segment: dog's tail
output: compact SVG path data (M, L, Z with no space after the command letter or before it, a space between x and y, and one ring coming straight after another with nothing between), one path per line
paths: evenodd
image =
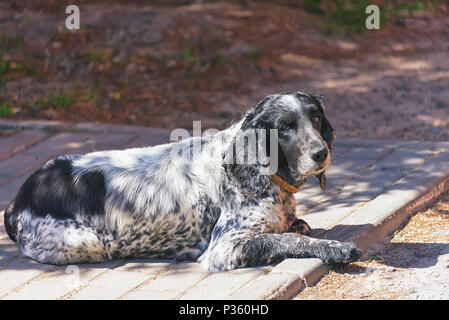
M17 242L17 228L18 222L17 218L18 216L14 209L14 201L12 201L10 205L7 208L4 213L4 223L6 231L8 235L12 241Z

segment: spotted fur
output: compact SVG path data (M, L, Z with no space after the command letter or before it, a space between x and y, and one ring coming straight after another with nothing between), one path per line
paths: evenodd
M296 219L296 201L293 195L279 188L267 174L261 174L260 168L268 163L237 163L233 161L239 155L235 148L236 139L246 130L259 129L277 129L279 133L276 174L295 187L302 187L309 175L315 175L325 184L324 170L330 165L330 152L333 141L333 129L325 117L321 97L296 92L269 95L245 115L242 120L229 128L212 135L190 138L179 142L144 148L136 148L119 151L103 151L79 155L59 157L50 161L30 176L5 212L5 226L10 238L18 243L23 254L39 262L57 265L106 261L113 259L144 257L186 260L199 260L206 269L217 271L277 262L288 257L317 257L326 262L349 262L359 257L360 251L351 243L311 238L305 235L310 229ZM259 145L268 154L273 153L274 145Z

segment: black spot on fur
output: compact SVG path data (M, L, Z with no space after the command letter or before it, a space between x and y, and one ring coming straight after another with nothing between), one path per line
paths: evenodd
M14 206L12 202L5 211L4 216L4 223L6 231L9 237L12 241L17 242L17 234L16 236L17 228L17 211L14 210Z
M75 180L73 174L72 159L69 158L56 159L50 164L34 172L26 181L18 193L14 202L16 212L20 212L24 210L30 210L35 216L42 217L49 215L56 219L65 219L72 218L79 213L92 216L104 214L104 206L106 190L104 176L101 172L95 171L91 171L84 174Z

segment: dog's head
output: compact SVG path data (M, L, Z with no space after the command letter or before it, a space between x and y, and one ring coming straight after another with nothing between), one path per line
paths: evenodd
M238 136L255 129L265 129L267 136L265 140L265 153L273 158L276 149L277 167L276 174L292 186L299 187L305 183L308 176L313 175L317 176L320 181L321 188L324 190L326 186L325 170L329 167L331 159L330 153L335 139L334 130L325 116L321 95L306 94L301 92L274 94L266 97L253 109L248 112L242 122L239 130L234 141L238 140ZM267 188L271 175L260 174L261 163L251 164L239 164L234 161L227 161L224 166L229 176L238 182L243 192L248 195L257 195ZM235 142L231 150L227 150L226 157L232 155L234 160L240 151L248 158L248 148L235 148ZM277 149L273 147L273 141L268 136L272 129L277 130ZM260 143L257 149L261 149Z

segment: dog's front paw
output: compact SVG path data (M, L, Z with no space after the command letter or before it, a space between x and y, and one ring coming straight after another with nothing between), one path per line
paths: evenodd
M301 219L296 219L290 227L288 232L292 232L297 233L303 235L309 236L311 233L311 228L306 221L305 221Z
M331 264L338 263L348 263L357 260L361 256L362 252L356 247L354 243L350 242L344 242L332 241L326 248L324 251L324 255L320 258L324 261L323 262Z

